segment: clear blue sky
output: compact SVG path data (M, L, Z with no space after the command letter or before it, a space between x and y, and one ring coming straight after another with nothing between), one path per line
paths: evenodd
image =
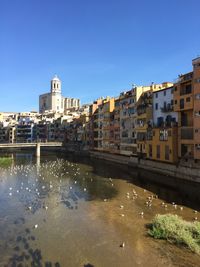
M50 80L56 73L62 81L62 91L64 96L79 97L83 103L90 102L101 96L116 96L123 90L130 89L132 84L143 85L153 82L172 81L180 74L191 70L191 60L200 54L200 0L194 0L80 0L0 0L0 111L21 111L38 110L38 94L48 92L50 88Z

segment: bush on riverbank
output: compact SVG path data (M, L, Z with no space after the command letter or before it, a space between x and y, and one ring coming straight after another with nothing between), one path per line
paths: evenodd
M192 251L197 253L200 254L200 222L188 222L184 220L180 217L176 215L168 214L164 215L158 215L154 218L152 223L148 232L151 236L157 239L165 239L169 241L178 245L183 245L187 247L192 250Z
M6 167L10 165L12 161L12 158L6 157L0 157L0 167Z

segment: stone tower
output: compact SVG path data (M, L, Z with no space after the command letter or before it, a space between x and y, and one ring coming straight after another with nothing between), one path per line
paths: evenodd
M51 93L54 93L61 94L61 82L57 76L56 74L55 76L51 81Z

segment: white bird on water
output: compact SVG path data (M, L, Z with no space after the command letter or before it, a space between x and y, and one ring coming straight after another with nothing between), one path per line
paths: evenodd
M125 242L124 242L120 244L120 247L124 248L125 246Z

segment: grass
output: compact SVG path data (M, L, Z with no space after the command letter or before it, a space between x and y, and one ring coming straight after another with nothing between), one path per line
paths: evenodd
M0 167L6 167L10 165L12 161L12 158L8 157L0 157Z
M152 223L148 232L150 236L154 237L156 239L163 239L167 240L172 243L185 246L194 252L200 254L200 222L188 222L184 220L179 216L170 214L165 214L167 215L156 215L152 222Z

